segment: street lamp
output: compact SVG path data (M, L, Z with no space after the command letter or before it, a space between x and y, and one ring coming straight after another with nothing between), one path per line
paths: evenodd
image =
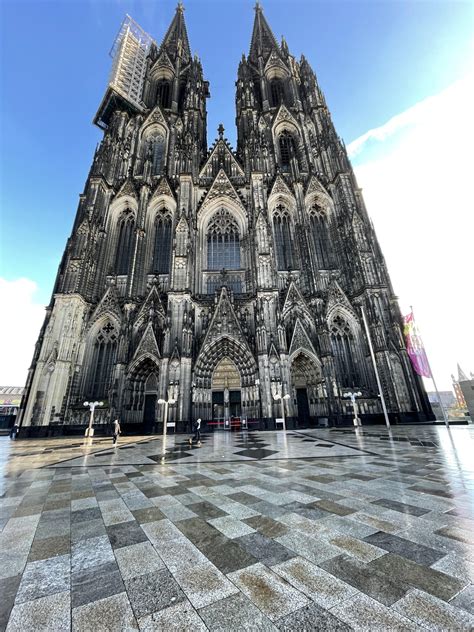
M286 425L285 404L285 400L291 399L289 394L282 395L282 386L281 382L277 382L272 385L273 397L275 401L282 400L282 418L283 430L286 430Z
M85 432L85 437L92 438L94 434L93 424L95 408L103 406L103 402L93 401L95 402L87 402L87 401L83 404L86 408L88 405L90 412L90 416L89 423L88 427Z
M359 427L362 425L360 419L358 415L358 407L356 399L356 397L361 397L362 393L359 391L357 392L348 392L344 393L343 397L348 398L350 398L353 406L354 417L353 422L354 426Z
M168 389L168 400L162 399L158 399L158 403L165 405L164 413L163 434L163 454L165 451L165 447L167 431L168 414L168 410L169 404L174 404L176 401L174 393L174 388L172 384Z

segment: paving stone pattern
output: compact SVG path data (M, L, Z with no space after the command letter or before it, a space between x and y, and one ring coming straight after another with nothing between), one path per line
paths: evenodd
M134 630L290 631L313 630L474 630L474 428L466 427L405 426L391 429L373 428L203 435L202 447L188 446L187 437L170 435L164 447L160 437L128 437L112 450L108 438L87 445L79 439L63 438L13 441L0 437L0 632Z

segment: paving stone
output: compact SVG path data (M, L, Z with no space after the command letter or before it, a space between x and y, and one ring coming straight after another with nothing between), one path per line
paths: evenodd
M208 520L209 523L216 528L227 537L231 539L240 537L255 532L255 529L254 529L243 522L231 516L224 516L222 517Z
M119 569L115 562L110 562L84 571L80 571L72 574L71 579L72 601L72 607L74 608L124 591L125 589Z
M68 536L70 533L70 518L69 517L64 517L41 519L35 533L35 540L44 539L53 537Z
M167 520L163 520L153 523L144 523L143 529L170 571L174 572L192 567L193 566L205 563L207 560L204 554L179 531L176 526Z
M256 503L259 499L252 495L245 492L239 492L233 493L228 495L228 498L245 505L250 506Z
M258 560L270 566L289 559L295 556L294 552L287 548L279 542L266 537L256 532L237 538L236 541L241 547Z
M72 609L72 632L110 632L114 631L129 632L139 630L138 626L128 599L126 593L124 592Z
M161 507L162 513L169 519L174 522L188 519L196 516L196 514L188 507L178 504L179 505Z
M467 544L474 545L474 537L469 532L459 528L450 526L448 527L444 527L436 531L435 530L435 534L450 538Z
M15 598L21 579L21 575L16 576L3 579L0 579L0 631L4 631L6 627L11 610L14 604Z
M240 632L243 630L261 630L265 632L276 632L276 628L270 620L245 596L241 592L216 602L211 605L199 610L199 614L209 630L213 632Z
M299 609L308 603L308 599L282 579L276 574L267 569L263 564L258 563L250 567L228 574L229 579L273 622Z
M451 605L461 609L465 610L474 615L474 585L471 584L464 589L455 597L450 601Z
M146 541L147 537L145 533L138 523L134 519L134 521L120 523L109 526L106 529L112 548L115 549Z
M401 513L408 514L416 516L420 516L429 512L429 510L419 507L389 499L380 499L372 502L373 504L388 508L397 511Z
M184 600L186 596L167 568L154 572L132 578L125 581L127 591L134 613L138 618L163 609Z
M428 567L417 564L405 558L388 552L386 555L375 560L369 563L370 567L385 574L398 582L403 582L410 585L425 591L441 599L448 600L458 593L466 584L462 581L446 574Z
M274 519L280 517L289 511L283 507L278 506L268 502L262 499L261 501L249 506L250 509L253 510L255 515L260 514Z
M250 554L235 541L229 539L212 526L200 519L192 519L178 523L180 529L196 546L219 570L225 574L252 565L257 561L255 557Z
M95 506L94 507L72 511L71 516L71 524L75 524L79 523L93 520L98 519L102 517L99 507Z
M98 537L106 534L106 530L102 518L71 524L71 543L74 544L82 540Z
M40 515L43 509L43 504L37 504L33 505L25 505L27 506L20 505L16 510L13 515L13 517L20 517L32 515Z
M354 587L344 582L305 559L300 557L296 557L291 560L279 564L272 567L272 570L281 576L289 583L325 609L329 609L341 603L356 593L357 591Z
M316 507L328 512L341 516L349 515L350 514L355 513L355 510L342 505L327 499L322 499L315 502L312 506Z
M28 562L50 558L70 553L70 536L58 536L56 537L41 539L35 539L32 544L28 558Z
M405 595L408 588L399 577L394 577L389 573L378 572L371 566L364 564L353 558L348 557L344 555L339 556L321 563L320 566L325 570L349 584L358 590L377 600L383 604L389 606Z
M289 528L285 526L280 522L264 516L255 516L250 518L245 519L244 522L267 537L270 538L276 538L289 532Z
M18 591L16 596L15 603L20 603L57 593L63 592L70 589L70 555L64 555L56 557L28 563L24 571Z
M369 631L378 632L386 631L395 632L419 632L419 627L415 625L412 621L391 609L384 606L377 601L363 594L359 593L344 602L344 603L331 609L332 614L349 625L350 629L360 632L365 632Z
M385 551L364 541L348 536L339 535L335 537L329 538L329 543L337 547L350 556L355 558L363 562L369 562L385 554Z
M27 586L32 564L54 560L68 554L70 533L73 560L72 591L74 613L90 606L123 595L131 611L122 582L165 571L173 573L194 595L193 600L219 599L199 610L204 613L239 600L260 612L259 628L314 629L323 626L321 612L308 606L316 604L337 614L336 609L348 606L346 623L360 629L434 628L439 622L419 624L397 613L394 607L421 588L424 601L432 590L453 612L469 615L474 574L472 502L474 488L463 456L473 450L457 451L456 466L452 457L453 443L444 441L444 427L393 427L390 438L384 428L340 429L306 431L304 437L290 432L285 435L285 457L270 461L241 458L235 452L257 448L278 452L282 434L270 432L247 439L240 435L207 435L200 450L188 451L188 457L163 464L136 465L160 452L160 439L126 445L125 449L94 457L95 467L87 467L79 448L69 449L78 439L45 439L29 442L32 456L2 463L13 474L2 479L4 493L0 491L0 579L0 596L0 615L6 620L24 570L23 586ZM291 557L274 565L285 585L308 600L273 623L241 592L220 599L219 589L230 588L222 574L246 571L258 561L238 540L252 535L286 548ZM182 613L182 629L204 626L188 599L183 598L139 619L149 629L171 629ZM327 439L352 446L346 453L356 453L362 436L366 449L362 475L360 458L334 459L346 450ZM89 628L122 629L112 610ZM451 428L453 441L467 447L474 428ZM402 559L391 568L380 568L374 564L390 555ZM275 562L262 545L252 550L266 564ZM182 437L168 437L174 457L180 453ZM217 579L215 595L204 589L208 573ZM39 573L34 588L40 591L47 582L47 573ZM370 611L373 620L364 627L362 613ZM425 607L438 611L440 606L435 600ZM334 445L329 458L329 450L316 444ZM233 463L221 464L222 453ZM400 597L390 610L383 606ZM323 567L330 561L335 565L330 571ZM240 535L239 529L257 531ZM50 596L24 602L35 603ZM62 450L59 461L55 446ZM375 602L360 590L376 597ZM133 615L130 627L137 628Z
M460 610L441 600L420 590L413 589L402 599L393 606L393 609L412 620L419 625L434 632L453 632L470 630L474 629L474 616L463 610Z
M70 592L68 591L43 597L15 605L11 613L6 632L70 632L71 626Z
M426 546L418 544L406 539L392 534L387 534L382 532L378 532L364 538L365 541L387 551L400 555L417 563L429 566L437 561L444 556L444 553Z
M184 601L177 604L138 619L140 632L156 632L160 631L173 632L205 632L207 629L202 620L188 601Z
M325 632L349 632L353 629L331 613L316 604L310 604L282 618L276 622L276 628L282 632L299 632L306 630Z
M294 531L275 539L275 541L282 544L296 554L306 558L313 563L318 564L324 561L337 556L340 554L340 549L334 546L300 532Z
M141 524L147 522L154 522L163 519L165 516L156 506L150 507L132 510L132 514L137 522Z
M285 504L284 507L288 512L296 513L305 517L312 520L318 520L322 518L330 516L328 512L316 507L309 506L302 504L298 502L290 502L292 503Z
M185 570L175 573L174 577L192 604L196 608L201 608L207 606L212 603L238 592L237 588L212 564L208 562L207 563Z
M163 562L149 541L115 549L115 555L121 574L124 579L129 579L160 570L165 567Z
M79 541L72 546L72 562L71 564L72 572L76 572L89 569L106 563L115 561L113 551L107 536L100 536Z
M354 520L350 517L344 517L333 515L318 521L320 525L330 530L339 532L343 535L359 538L363 538L376 532L374 528Z

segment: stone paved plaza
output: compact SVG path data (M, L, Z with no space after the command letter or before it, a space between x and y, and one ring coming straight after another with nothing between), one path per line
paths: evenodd
M110 439L99 438L90 447L77 438L11 441L0 437L0 629L9 632L155 630L469 630L474 628L474 433L473 427L410 427L376 428L203 435L202 447L188 445L184 436L169 436L164 447L160 437L123 437L115 450Z

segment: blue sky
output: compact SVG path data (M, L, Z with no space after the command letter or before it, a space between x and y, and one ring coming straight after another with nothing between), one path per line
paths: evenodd
M1 22L1 154L0 158L1 258L0 276L8 283L24 277L37 285L30 301L39 306L48 302L58 266L96 146L102 134L91 122L104 93L111 62L108 53L124 15L128 13L159 42L173 16L176 2L165 0L81 0L44 1L4 0L0 2ZM332 1L265 0L264 13L278 39L284 34L293 55L305 54L317 74L338 131L348 144L432 95L438 94L466 75L472 54L473 6L470 2L436 1ZM213 141L219 121L224 123L226 135L235 147L235 82L238 63L242 53L248 51L254 15L254 0L187 0L185 16L192 50L200 55L211 92L208 108L209 144ZM355 166L363 165L390 152L397 140L391 137L382 145L368 142L354 158Z

